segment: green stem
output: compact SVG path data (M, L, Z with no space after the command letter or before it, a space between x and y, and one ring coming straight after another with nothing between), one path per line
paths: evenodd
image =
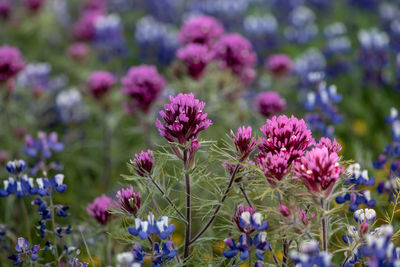
M322 247L323 251L327 251L328 249L328 232L327 234L328 228L328 216L324 215L322 219ZM323 199L321 199L321 206L323 210L324 213L326 213L329 209L329 202Z
M52 198L52 191L49 190L49 198L51 210L51 219L53 232L54 238L54 242L53 246L54 248L55 262L57 267L60 267L60 262L57 245L56 225L55 218L54 206Z
M184 259L183 257L184 262L186 262L190 254L191 229L191 194L190 175L186 167L187 166L188 156L188 151L185 149L183 152L184 159L183 160L185 176L186 194L186 219L187 223L185 226L185 233L184 254Z
M29 242L32 243L32 241L30 229L30 222L26 206L23 198L20 198L21 209L22 209L24 217L25 222L26 232L28 239Z

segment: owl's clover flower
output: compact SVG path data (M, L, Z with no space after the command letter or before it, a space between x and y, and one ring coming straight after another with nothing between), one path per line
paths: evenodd
M180 43L185 45L188 44L193 43L205 45L211 48L215 43L224 33L224 29L220 22L211 16L203 15L198 16L192 17L186 20L182 26L179 33L179 39Z
M0 83L4 82L15 77L25 66L26 64L22 57L20 52L17 48L5 45L1 46L0 47Z
M236 135L234 133L231 129L230 133L236 148L236 150L238 154L238 160L240 161L244 161L254 149L256 147L257 143L257 142L256 138L252 136L252 129L249 125L248 127L243 126L238 128Z
M142 151L138 154L135 154L133 159L129 160L134 166L138 175L143 177L151 173L153 166L153 161L154 159L152 150L148 150L146 151Z
M254 102L256 106L258 112L262 115L268 118L269 117L277 114L285 110L286 108L286 101L282 98L281 97L278 92L270 91L268 92L262 92L255 98Z
M87 80L88 88L90 92L94 97L98 99L107 94L111 88L112 88L116 81L114 75L108 72L104 71L93 71Z
M102 225L106 225L111 219L112 215L110 210L114 205L112 199L107 196L103 194L103 195L94 199L94 201L87 206L87 210L88 214L95 218L98 223Z
M118 205L122 212L127 212L133 215L136 215L141 205L141 193L139 192L135 193L132 185L130 188L128 188L124 189L124 188L117 192L116 196L118 201Z
M199 44L191 43L179 49L176 54L179 59L185 64L188 73L193 79L198 80L202 75L209 62L212 60L212 55L207 47L203 45Z
M267 58L264 64L264 68L266 69L274 75L277 76L285 76L290 74L293 70L293 63L290 57L285 54L274 54Z

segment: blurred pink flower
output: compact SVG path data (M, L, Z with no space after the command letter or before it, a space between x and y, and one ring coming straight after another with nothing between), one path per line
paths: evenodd
M184 47L179 49L177 52L177 57L184 62L187 68L189 75L196 80L200 78L205 68L212 58L212 56L209 51L209 50L206 46L198 44L189 44Z
M14 77L15 76L24 68L26 64L21 55L20 51L16 48L9 46L5 45L0 47L0 83L4 82Z
M231 136L235 145L237 151L240 156L238 159L240 161L244 161L249 155L257 145L257 141L255 137L252 136L252 129L249 125L248 127L243 126L238 128L238 130L236 134L236 136L232 130L231 131Z
M153 152L152 150L148 150L146 151L142 151L138 154L135 154L133 160L131 161L135 167L138 175L143 177L144 176L149 173L151 173L151 171L153 167Z
M115 79L114 75L108 72L104 71L94 71L88 78L87 82L89 91L90 91L95 98L99 98L106 94L112 87L115 83Z
M275 75L279 76L286 75L292 72L293 68L293 63L291 59L287 55L283 54L274 54L269 57L266 61L264 65L265 68L269 71Z
M286 109L286 103L284 99L280 97L280 95L276 92L271 91L269 92L263 92L258 95L255 100L255 104L258 111L258 112L266 117L271 117L269 116L275 115L281 112Z
M186 20L180 30L179 35L179 40L181 44L185 45L186 44L193 43L202 44L211 47L224 33L224 29L220 22L219 22L214 18L210 16L204 15L200 15L198 16L192 17Z
M88 214L95 218L99 224L106 225L109 221L111 218L110 208L114 207L113 206L113 202L112 199L103 194L101 197L98 197L94 199L94 201L87 206L87 210Z

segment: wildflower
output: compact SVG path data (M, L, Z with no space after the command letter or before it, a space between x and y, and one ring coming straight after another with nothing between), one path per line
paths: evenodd
M236 135L235 135L231 129L230 133L234 143L239 156L238 160L240 161L244 161L249 155L256 146L257 144L256 138L252 137L252 129L249 125L248 127L243 126L238 128Z
M257 154L257 162L260 168L264 173L267 180L271 185L276 185L278 181L280 181L289 173L290 169L290 154L281 151L277 155L270 152L266 154L262 153Z
M278 117L274 116L271 120L268 119L266 124L262 126L261 130L265 137L259 139L259 149L265 154L269 152L276 154L283 152L289 154L289 165L295 160L302 156L307 148L314 144L314 140L311 135L311 131L307 129L306 123L302 119L300 120L293 116L289 118L284 115Z
M0 47L0 83L4 82L10 79L15 77L25 66L26 63L24 61L19 50L16 48L10 46L4 45Z
M196 43L205 45L209 47L213 46L218 39L223 35L224 29L220 22L219 22L214 18L209 16L203 15L192 17L185 21L179 33L179 41L183 44Z
M135 166L137 174L142 177L146 175L147 174L151 173L153 166L153 151L151 150L147 150L147 152L143 151L142 150L139 154L135 154L135 158L131 160L131 163Z
M256 231L264 231L268 228L269 224L268 221L262 221L262 216L260 213L256 212L256 208L254 207L250 207L246 206L246 208L243 204L238 205L237 208L235 215L233 216L233 220L236 224L240 232L246 233L247 235L251 234Z
M170 142L177 142L181 144L186 144L187 142L197 138L198 134L202 131L208 128L211 124L211 120L207 119L207 113L203 113L205 103L194 98L193 93L188 94L180 94L175 97L170 96L170 104L164 104L164 110L160 111L161 118L163 119L164 123L163 123L157 118L156 125L161 136L165 137Z
M83 43L77 42L68 47L67 54L73 59L77 61L81 61L86 58L89 53L90 48L89 47L87 44Z
M339 165L339 156L334 152L330 153L326 147L320 148L317 147L306 153L299 161L295 163L294 168L294 172L297 178L301 179L310 191L317 193L323 193L325 198L329 195L335 184L339 179L341 174L345 171L344 168Z
M116 267L129 267L133 266L134 261L134 257L132 252L124 252L116 255L116 259L117 265Z
M169 261L170 261L175 257L177 253L177 249L173 249L173 243L172 241L168 241L162 244L162 249L160 246L157 242L154 244L154 248L155 256L152 261L153 262L153 266L158 267L165 266L165 264Z
M283 76L287 75L291 73L293 69L293 63L289 56L285 54L274 54L269 57L266 61L264 65L264 66L268 71L277 76Z
M11 2L10 0L0 0L0 16L2 19L7 20L9 18L11 11L12 7Z
M110 198L103 194L101 197L98 197L94 199L94 201L87 206L87 211L90 215L96 219L99 224L105 225L108 223L111 218L111 214L110 209L113 205L113 201Z
M26 169L26 162L22 160L15 160L13 161L9 161L6 165L6 169L9 173L14 174L18 174L22 172Z
M255 235L254 240L248 234L242 233L239 238L237 244L233 238L227 238L224 240L225 244L229 247L229 250L223 252L223 255L227 258L231 258L235 257L240 252L240 259L243 261L250 257L250 250L253 245L256 250L256 256L258 260L263 261L264 259L264 255L270 244L266 240L267 235L266 232L261 232Z
M212 55L207 47L203 45L199 44L189 44L184 47L179 49L176 54L179 59L185 63L188 73L192 78L196 80L200 78L203 74L204 70L212 58Z
M85 267L89 266L89 263L85 262L81 262L78 258L74 257L69 260L70 267Z
M353 216L356 222L360 223L361 224L365 222L371 222L375 220L376 218L376 214L375 210L366 208L367 209L360 209L355 211Z
M106 94L112 87L115 83L115 79L113 75L111 73L104 71L94 71L89 77L87 81L89 90L95 98L99 98Z
M74 36L77 41L90 41L94 39L95 37L95 23L98 18L103 15L103 12L98 10L94 10L96 11L85 11L79 19L75 24L73 28L73 32Z
M214 59L218 61L221 68L224 69L230 69L234 75L239 75L242 81L249 83L255 78L255 74L253 68L257 62L257 56L253 50L250 42L239 34L227 34L220 39L216 44L213 50L214 52Z
M33 12L37 12L43 5L45 2L45 0L24 0L24 3L29 10Z
M138 218L135 219L135 227L128 227L128 232L134 236L139 236L142 240L147 239L148 235L154 234L159 236L163 240L167 239L175 230L175 226L172 224L169 225L169 218L166 216L161 217L158 221L156 221L153 214L149 214L147 220L143 221Z
M290 251L290 257L293 262L296 266L309 267L313 266L330 267L335 266L331 264L332 255L324 251L319 251L319 245L317 241L311 240L312 241L303 242L300 246L300 253L296 251Z
M145 256L145 250L139 245L141 244L136 244L133 246L133 250L131 251L134 257L134 261L139 263L142 264L144 260Z
M331 139L324 137L322 137L318 143L317 142L316 147L320 148L325 147L328 149L329 153L335 152L333 153L338 153L340 152L342 148L340 144L334 139L332 142Z
M141 204L141 194L140 192L136 193L134 192L133 187L132 185L130 188L122 189L118 191L116 196L118 200L118 204L121 211L131 213L129 214L135 215L137 215L136 214L140 208Z
M64 144L58 141L58 135L56 132L52 132L48 135L43 132L38 132L38 139L35 139L28 135L25 137L26 145L24 148L24 152L31 157L42 156L45 158L50 158L53 152L57 153L62 151L64 148Z
M17 254L13 254L7 258L11 260L13 260L13 265L17 265L21 264L23 259L25 260L27 255L28 256L30 257L32 261L36 261L39 257L38 252L40 248L40 246L39 245L35 245L30 248L30 244L25 238L21 237L19 237L16 244L15 249L18 253Z
M258 112L264 116L267 117L278 114L279 113L286 109L286 103L284 99L280 97L279 93L271 91L272 92L263 92L259 94L256 98L254 102Z
M292 11L289 15L289 19L290 25L286 28L284 33L286 38L291 42L299 44L304 44L308 42L314 38L318 34L318 29L315 23L315 14L312 10L305 6L301 5L292 10Z
M284 205L280 205L278 208L278 211L283 215L281 216L288 217L290 216L290 211L288 207Z
M164 88L166 83L164 79L157 71L156 66L143 65L135 67L131 67L126 75L121 80L122 86L121 92L124 94L129 96L138 106L143 112L148 112L152 103L156 100L161 93Z

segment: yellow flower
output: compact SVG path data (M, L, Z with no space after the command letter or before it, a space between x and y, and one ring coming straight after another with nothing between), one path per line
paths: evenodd
M365 121L360 119L356 119L353 123L352 127L355 134L359 136L364 136L366 134L367 130L367 125Z
M277 251L279 252L276 252L276 255L278 259L282 260L283 259L283 255L281 251Z
M180 234L176 233L177 234L173 234L172 237L172 241L173 241L175 245L179 245L183 243L183 238Z
M214 252L221 254L223 251L225 247L225 243L223 241L219 241L215 243L213 247Z

